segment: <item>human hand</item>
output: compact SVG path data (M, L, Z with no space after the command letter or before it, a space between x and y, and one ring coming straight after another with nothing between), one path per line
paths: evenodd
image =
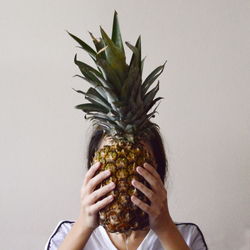
M96 171L97 171L101 164L98 162L93 165L90 168L87 172L83 181L80 194L81 200L80 212L79 219L88 229L95 229L98 225L98 211L103 208L107 205L113 200L113 196L110 195L102 199L99 199L103 196L114 189L115 185L112 181L110 184L104 186L97 189L96 188L100 183L110 175L110 170L102 171L95 176Z
M157 233L161 231L166 229L168 225L172 222L169 212L168 207L167 196L167 192L161 179L158 173L154 167L147 163L146 163L141 167L137 167L136 169L139 174L144 177L144 179L151 185L151 189L147 187L140 182L134 179L132 181L132 185L139 190L150 200L151 204L149 205L142 201L140 199L133 195L131 197L132 202L144 211L149 215L149 223L151 228Z

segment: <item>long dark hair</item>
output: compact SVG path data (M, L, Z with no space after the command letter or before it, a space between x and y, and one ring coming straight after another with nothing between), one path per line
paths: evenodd
M157 166L157 171L159 174L163 183L165 182L166 175L168 172L168 161L166 156L162 138L159 130L157 127L153 127L151 131L151 135L146 141L151 147ZM87 164L88 170L91 166L91 163L93 159L95 153L98 149L99 144L105 135L105 132L101 129L95 128L97 129L94 129L90 137L90 138L87 151Z

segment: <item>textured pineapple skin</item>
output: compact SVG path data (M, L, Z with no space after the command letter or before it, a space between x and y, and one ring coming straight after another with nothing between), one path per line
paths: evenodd
M146 162L152 164L152 155L147 151L143 145L139 143L135 144L127 142L117 142L110 145L106 145L104 146L96 152L92 164L98 161L102 163L100 168L96 174L102 171L110 169L111 173L110 177L104 180L101 184L97 186L97 189L113 181L116 185L115 189L110 192L101 199L111 194L114 196L114 200L104 208L99 211L99 224L104 226L107 231L112 233L117 232L121 233L133 230L142 230L149 225L148 215L131 201L130 197L134 195L144 202L150 205L150 202L148 198L131 184L133 178L141 182L146 186L150 188L150 186L144 178L136 172L136 167L139 166Z

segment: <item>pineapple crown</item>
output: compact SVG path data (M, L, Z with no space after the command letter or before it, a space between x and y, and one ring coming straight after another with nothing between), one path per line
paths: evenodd
M132 56L129 65L126 62L126 57L119 25L117 12L115 10L113 20L112 34L111 39L104 30L100 26L101 37L97 39L91 32L89 32L95 47L96 51L79 38L67 31L67 32L80 46L80 48L86 51L95 63L96 69L85 63L77 59L77 54L75 54L74 61L83 75L75 75L90 83L91 87L85 92L73 89L75 91L84 95L89 102L74 107L81 110L85 113L85 119L91 120L94 126L102 127L107 134L114 138L127 140L132 142L145 136L150 135L151 128L158 125L149 120L155 116L156 110L158 106L154 107L157 102L163 97L155 97L159 89L159 80L153 88L149 89L162 72L166 63L156 68L142 82L142 76L143 66L145 58L141 59L141 36L137 39L135 47L128 42L124 42L132 52Z

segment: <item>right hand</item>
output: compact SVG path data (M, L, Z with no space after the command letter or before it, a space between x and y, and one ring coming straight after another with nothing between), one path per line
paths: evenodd
M109 170L102 171L95 176L96 171L102 164L98 162L93 164L87 172L83 181L80 194L81 200L80 213L79 220L89 229L94 230L98 225L98 211L103 208L110 203L111 203L114 197L110 195L102 199L99 199L103 196L114 189L115 185L113 182L109 183L109 184L99 188L95 190L96 186L102 182L105 179L111 175Z

